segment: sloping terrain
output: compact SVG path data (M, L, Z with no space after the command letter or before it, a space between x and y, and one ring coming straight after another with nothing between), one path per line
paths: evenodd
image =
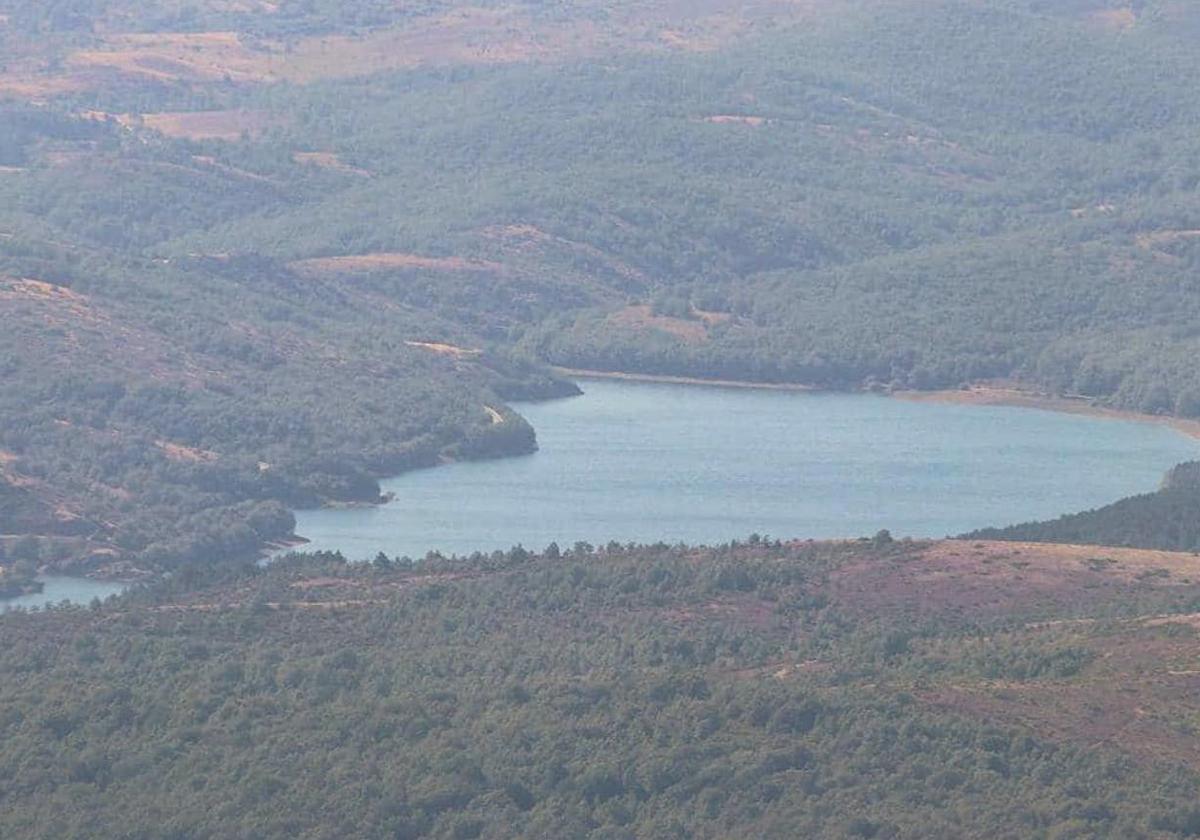
M499 356L447 357L411 344L430 335L458 335L451 325L439 331L431 319L349 284L312 282L287 272L271 274L227 259L141 267L126 276L116 267L72 267L54 283L0 277L0 301L7 328L3 340L7 387L0 401L8 421L0 479L8 502L0 510L0 542L28 534L42 538L41 560L53 566L104 565L114 560L112 550L153 569L242 555L292 535L293 519L285 508L329 501L373 501L380 497L376 477L452 457L480 457L529 451L535 444L532 429L514 414L497 423L479 406L508 398L568 393L570 386ZM253 289L242 285L247 268L257 277ZM237 318L227 306L237 300Z
M845 388L948 388L996 378L1148 413L1200 415L1196 277L1200 202L1194 164L1200 97L1185 81L1198 74L1190 3L931 0L764 2L389 3L73 0L57 4L0 3L0 318L0 450L9 453L3 491L20 504L0 512L0 540L38 536L37 556L61 566L117 555L156 567L240 553L291 531L286 506L376 498L378 475L441 460L529 451L535 434L503 401L571 393L544 365Z
M1194 836L1200 749L1195 605L1200 594L1200 557L982 542L894 543L882 537L851 543L751 543L713 548L580 545L535 556L521 549L466 559L348 566L335 555L291 559L271 567L188 575L103 605L0 617L6 644L0 654L0 831L7 837L79 837L120 833L197 837L767 837L1018 838L1036 836L1171 838Z
M385 3L330 4L323 8L297 3L232 6L214 2L189 4L185 12L167 1L142 4L94 1L72 12L17 4L4 18L3 35L29 55L0 71L0 95L25 97L150 84L244 84L309 83L324 79L350 78L426 66L497 65L533 62L552 63L633 53L708 52L779 24L815 19L848 3L843 1L762 0L750 4L726 0L682 4L673 0L632 3L621 0L590 0L553 10L535 2L512 2L391 4ZM40 51L21 42L36 32Z

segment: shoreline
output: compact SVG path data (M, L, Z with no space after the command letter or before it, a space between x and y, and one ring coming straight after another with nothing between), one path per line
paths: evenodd
M1098 405L1086 398L1058 396L1009 384L975 383L964 389L916 390L886 390L874 391L866 389L847 390L841 393L870 393L915 402L1028 408L1109 419L1148 423L1166 426L1190 438L1200 439L1200 420L1167 415L1156 415ZM816 393L838 393L820 387L795 383L777 383L664 375L554 367L555 373L572 378L687 385Z
M862 388L854 390L839 391L797 383L778 383L599 370L551 366L554 373L572 380L599 380L810 393L830 393L871 394L914 402L1026 408L1131 422L1151 423L1167 427L1192 439L1200 440L1200 420L1164 415L1155 415L1100 406L1085 398L1056 396L1007 384L974 383L967 388L924 391L914 390L873 390ZM294 540L281 541L264 548L261 557L270 558L284 549L300 547L311 542L298 534ZM328 505L322 508L375 507L391 500L383 497L378 501Z
M889 396L914 402L987 406L1004 406L1028 408L1114 420L1147 423L1168 427L1190 438L1200 439L1200 420L1167 415L1156 415L1098 405L1085 398L1064 397L1024 390L1020 388L978 384L966 389L923 391L908 390L891 392Z
M714 387L765 390L795 391L816 393L828 390L816 386L793 383L778 383L682 376L579 369L555 366L551 369L557 374L573 379L591 379Z

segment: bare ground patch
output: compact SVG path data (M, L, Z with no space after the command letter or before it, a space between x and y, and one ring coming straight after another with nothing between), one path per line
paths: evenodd
M212 451L184 445L164 440L156 440L155 445L169 460L185 463L210 463L218 460L219 455Z
M532 224L517 223L504 225L494 225L481 229L478 233L484 243L495 243L505 258L514 262L524 259L545 260L563 256L573 263L581 260L594 267L588 271L590 275L608 275L621 286L628 289L642 289L650 285L650 278L641 270L615 255L585 242L550 233Z
M251 49L236 32L163 33L114 34L104 37L97 48L77 51L69 56L66 63L69 70L83 71L101 68L113 70L126 75L140 76L163 81L261 81L270 77L270 52Z
M1136 243L1142 250L1153 250L1161 246L1168 245L1181 241L1190 240L1200 238L1200 230L1190 229L1183 229L1179 230L1166 230L1140 233L1135 238Z
M1033 390L1026 386L1005 382L982 382L958 389L935 391L894 391L891 395L898 398L921 402L945 402L968 405L998 405L1031 408L1122 420L1131 420L1166 425L1191 437L1200 437L1200 421L1165 415L1152 415L1098 405L1086 397L1070 395L1059 395Z
M279 119L263 110L219 110L211 111L150 113L141 115L140 120L145 127L171 137L198 140L221 140L236 141L244 136L257 137L270 128L279 125ZM125 117L136 122L137 117Z
M503 265L494 262L456 257L432 257L400 252L379 253L307 259L291 263L290 267L303 274L315 275L381 271L403 269L416 269L451 272L493 272L503 270Z
M1097 11L1092 14L1089 20L1094 24L1104 29L1112 31L1124 31L1133 28L1138 22L1136 13L1129 7Z
M0 92L27 97L46 96L101 87L116 77L200 84L223 82L260 83L308 83L319 79L352 77L419 66L563 61L623 52L712 51L751 32L791 20L819 20L829 15L829 5L840 5L850 0L795 1L767 0L749 4L731 0L684 3L673 0L649 0L645 3L605 6L590 2L580 3L558 16L539 15L518 4L483 7L464 6L447 13L425 15L398 26L358 35L339 34L305 37L291 42L273 41L228 31L136 33L111 32L98 36L93 44L68 54L62 66L22 67L0 75ZM273 14L270 4L250 8Z
M760 127L769 124L770 120L764 117L758 116L726 115L711 115L711 116L700 117L700 121L712 124L723 125L744 125L754 127Z
M654 314L649 305L632 305L608 317L609 323L615 326L636 331L644 331L653 330L668 334L686 343L694 344L706 342L708 338L707 322L703 320L691 320Z
M293 155L293 159L296 163L306 166L329 170L343 174L361 177L370 177L374 175L370 171L347 164L335 153L329 152L298 152Z
M417 341L406 341L405 345L424 350L440 355L448 356L458 359L476 359L482 354L482 350L466 348L455 345L439 342Z

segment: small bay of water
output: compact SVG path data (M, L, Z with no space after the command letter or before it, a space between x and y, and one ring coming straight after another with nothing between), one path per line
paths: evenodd
M95 597L103 601L111 595L122 593L128 585L117 582L99 581L80 577L44 575L37 578L44 584L43 591L0 601L0 612L16 608L33 609L66 601L76 604L89 604Z
M940 537L982 527L1046 518L1103 505L1132 494L1154 490L1167 468L1198 456L1199 443L1161 425L1020 408L911 402L874 395L809 393L595 380L583 382L584 397L515 406L536 428L541 451L533 455L486 462L459 463L401 475L382 484L396 499L381 507L299 511L297 532L313 541L301 550L340 550L352 559L367 559L379 552L420 557L430 550L459 554L508 548L518 543L537 550L552 542L723 542L757 533L782 538L837 538L869 535L885 527L897 536Z

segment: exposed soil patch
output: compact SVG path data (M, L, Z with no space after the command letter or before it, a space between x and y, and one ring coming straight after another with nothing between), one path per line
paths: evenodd
M372 177L373 172L346 164L337 154L329 152L298 152L293 155L293 160L299 164L333 171L343 174L361 177Z
M213 451L188 446L164 440L157 440L154 445L169 459L177 462L188 463L210 463L218 460L219 455Z
M1198 712L1195 699L1200 688L1200 676L1173 677L1164 675L1150 685L1136 681L1107 689L1101 686L1035 683L994 688L948 688L924 694L921 699L933 705L993 722L1021 725L1046 738L1092 748L1108 745L1121 750L1143 762L1178 763L1200 768L1200 738L1154 710L1170 709L1181 719L1194 719Z
M308 37L285 43L229 32L116 33L99 36L95 43L68 55L60 70L21 66L0 75L0 92L23 97L39 97L102 87L121 77L175 83L308 83L319 79L352 77L428 65L495 64L563 61L623 52L711 51L753 31L796 19L816 19L828 15L828 5L846 1L796 2L776 0L747 4L730 0L685 4L674 0L653 0L614 8L584 2L558 16L537 15L521 5L458 8L451 12L424 16L398 26L361 35L340 34ZM271 14L270 5L250 8Z
M1152 250L1159 246L1172 244L1179 241L1200 238L1200 230L1184 229L1186 230L1170 230L1142 233L1137 235L1135 239L1138 246L1145 250Z
M562 257L568 265L582 264L589 265L588 276L594 278L608 275L616 286L631 291L643 290L650 285L650 280L644 272L616 256L588 243L555 235L529 224L493 225L480 230L479 234L484 243L497 242L506 260L516 262L524 259L536 259L542 262Z
M130 113L110 113L102 111L85 111L80 114L81 118L99 121L113 121L129 130L148 129L173 138L197 140L213 140L236 141L245 138L256 138L270 128L281 124L280 118L262 110L235 109L229 110L187 111L134 114Z
M622 381L643 382L718 387L810 392L818 390L812 386L796 383L773 383L744 380L717 379L679 376L582 369L557 366L552 369L562 376L581 379L608 379Z
M270 53L254 51L246 46L236 32L200 32L196 33L142 33L111 35L103 39L99 48L77 51L69 56L66 63L71 70L82 71L98 68L111 69L127 75L141 76L162 81L261 81L269 75Z
M455 257L430 257L407 253L390 252L359 255L307 259L291 263L290 267L303 274L338 274L406 269L415 269L451 272L491 272L503 270L503 266L499 263Z
M1097 205L1074 208L1070 210L1070 215L1076 219L1094 216L1109 216L1115 214L1118 209L1116 205L1107 203Z
M244 137L257 137L270 128L279 124L279 119L264 111L252 110L223 110L225 111L169 112L145 114L139 119L145 127L171 137L198 140L219 140L236 141Z
M223 164L210 156L199 155L191 158L196 163L234 177L268 184L277 185L275 181L264 176L242 169Z
M724 312L709 311L693 309L692 314L709 326L730 322L733 318L732 314Z
M701 121L713 124L725 125L727 124L744 125L754 127L760 127L770 122L767 118L756 116L722 115L714 115L701 118Z
M936 391L895 391L891 395L898 398L921 402L942 402L969 405L997 405L1032 408L1112 419L1151 422L1168 426L1188 436L1200 438L1200 421L1165 415L1152 415L1100 406L1085 397L1062 396L1036 391L1013 383L975 383L966 388Z
M414 341L407 341L404 343L408 346L459 359L472 359L477 358L482 354L481 350L464 348L454 345L436 342Z
M65 287L34 279L11 279L4 283L0 277L0 298L14 299L23 297L41 301L54 302L78 306L83 306L87 304L87 299Z
M1113 31L1123 31L1133 28L1137 23L1137 17L1132 8L1119 8L1095 12L1089 20L1105 29Z
M48 369L72 369L82 357L90 364L106 364L113 370L153 379L194 385L221 375L146 326L132 323L119 311L98 304L90 298L65 287L38 280L0 277L0 318L7 328L29 334L30 340L18 346L25 364L43 365Z
M690 344L703 343L709 338L705 320L691 320L654 314L651 307L647 305L632 305L608 317L609 323L615 326L636 331L655 330L672 336Z

